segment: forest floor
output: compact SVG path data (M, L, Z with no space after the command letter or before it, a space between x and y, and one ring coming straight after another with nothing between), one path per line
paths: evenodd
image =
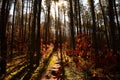
M57 80L58 78L58 76L51 72L57 71L55 72L59 71L60 72L59 70L61 66L60 63L60 50L53 52L53 50L54 46L52 45L50 45L47 50L47 51L45 52L50 53L44 56L43 57L40 62L40 64L36 69L35 67L32 71L30 70L29 70L26 57L25 53L24 55L21 55L13 57L13 59L12 60L7 62L7 74L5 80L26 80L24 79L29 80ZM69 62L70 67L69 65L69 67L64 67L65 71L65 75L67 80L77 80L83 77L84 75L82 73L76 72L75 68L74 68L75 66L73 62ZM62 61L65 61L65 57L64 60ZM63 55L66 56L68 55ZM72 75L74 76L71 76Z
M53 51L54 47L54 46L54 45L52 44L48 45L48 46L47 50L43 50L44 55L40 61L40 63L38 67L34 67L31 71L28 66L27 56L26 54L22 54L18 56L14 56L10 62L8 59L7 64L7 72L5 80L63 80L61 79L60 79L62 74L61 70L61 66L60 61L61 63L61 56L60 58L61 52L60 54L60 49L56 50L58 51ZM75 57L71 57L67 55L66 49L63 48L62 51L63 62L63 66L62 67L64 68L65 74L64 76L65 80L95 80L95 78L91 78L95 75L88 72L92 72L94 73L94 69L88 64L90 62L85 61L81 56L77 57L79 58L78 62L80 63L78 65L75 60L74 61ZM102 76L103 77L108 77L104 79L109 80L114 80L107 75L104 75L101 68L98 68L95 72L96 72L95 74L100 74L98 75L102 77L96 80L103 80ZM117 76L119 79L119 74ZM88 65L85 64L87 63ZM116 78L115 80L117 80Z
M53 48L55 47L51 44L52 45L49 45L47 50L46 51L45 53L44 51L45 55L46 56L43 56L40 62L40 65L38 67L34 67L33 70L30 70L28 64L27 54L15 56L11 59L13 60L7 60L7 73L5 79L6 80L31 80L29 79L34 80L35 80L40 77L39 74L40 74L45 71L43 70L46 69L47 64L48 64L53 53Z
M59 80L60 76L59 77L60 74L60 70L61 72L60 67L61 69L60 60L61 62L60 55L60 51L59 50L54 54L53 54L52 58L48 66L48 67L43 75L41 80ZM64 66L65 74L65 80L83 80L84 74L83 74L81 70L81 72L77 71L76 72L74 61L73 63L71 59L71 63L70 61L68 65L71 65L69 66ZM56 72L56 74L52 73L55 72ZM65 57L64 60L62 61L65 61Z

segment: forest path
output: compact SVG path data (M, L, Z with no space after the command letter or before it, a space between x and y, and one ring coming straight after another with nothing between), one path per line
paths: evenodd
M43 74L42 78L39 80L62 80L61 78L62 76L61 75L62 71L61 73L61 68L60 61L61 63L60 53L61 55L59 48L54 54L53 52L53 56L52 56L50 61L48 65L48 67L44 73ZM62 54L63 58L63 62L65 73L65 78L64 76L65 80L84 80L86 76L84 72L83 74L83 71L78 69L76 69L76 66L73 60L73 59L66 55L66 51L63 49L63 54L62 52L63 56ZM66 62L66 59L69 59L69 62Z
M40 59L40 64L37 69L32 70L32 72L33 73L29 73L31 70L29 70L28 65L26 58L27 57L26 54L22 55L22 54L18 56L13 57L13 58L10 62L8 59L7 66L7 74L5 80L13 80L14 78L18 80L23 80L25 78L26 79L30 78L29 79L35 74L37 70L40 71L41 71L41 73L45 71L40 70L46 66L46 61L47 59L49 63L50 60L48 59L52 56L53 52L54 45L51 43L51 44L46 47L48 47L47 50L46 49L43 53L43 56L41 60ZM38 71L37 73L39 73Z
M60 66L60 59L59 59L57 54L59 53L57 52L53 53L53 56L52 56L50 61L48 67L44 73L41 79L42 80L57 80L56 76L55 76L54 72L57 72L59 70ZM53 74L54 74L54 75L53 76Z
M13 80L14 77L18 79L19 80L29 80L27 79L32 80L57 80L61 78L61 72L62 74L60 62L61 62L60 54L60 49L56 50L58 51L53 51L54 47L54 46L55 45L52 44L48 45L47 51L46 49L43 53L44 55L40 61L40 65L30 73L28 72L30 72L28 67L27 66L26 62L27 62L25 58L26 56L27 55L22 55L18 57L15 57L12 62L13 63L8 63L8 75L7 73L8 77L7 76L6 80ZM84 76L83 72L81 72L81 70L76 69L75 63L74 62L72 58L66 55L66 50L64 49L62 50L63 62L65 73L65 79L70 80L79 80L77 79L83 80ZM68 60L67 62L65 61Z

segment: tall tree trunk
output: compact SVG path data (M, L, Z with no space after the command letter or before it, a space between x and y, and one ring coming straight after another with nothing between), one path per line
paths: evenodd
M12 59L13 52L13 48L14 36L14 27L15 23L14 25L15 20L14 22L15 16L16 3L18 1L15 0L14 5L13 15L12 24L12 30L11 43L11 52L10 56Z
M37 48L36 47L37 52L37 56L36 60L37 58L36 65L39 66L39 61L42 55L41 54L41 47L40 36L41 38L40 33L40 29L41 27L40 22L41 16L40 18L41 12L41 4L42 0L39 0L38 5L38 11L37 24L37 28L38 26L37 31L37 42L36 40L37 44L36 42Z
M105 29L105 34L107 41L107 45L110 51L110 44L109 46L110 43L109 38L107 32L108 34L107 25L107 21L106 23L107 19L105 15L104 10L102 6L101 0L99 0L99 2L101 9L103 17Z
M113 2L114 6L114 10L116 17L117 26L119 34L118 37L119 35L118 40L119 42L120 40L120 29L119 18L117 13L116 4L116 0L113 0L114 4ZM119 46L120 48L120 44L118 44Z
M25 20L25 24L24 37L24 41L26 41L26 33L28 32L26 32L28 19L27 15L28 9L28 0L27 0L27 4L26 8L27 6L26 11Z
M114 11L116 16L117 26L120 27L119 23L119 19L117 11L117 10L116 6L117 8L116 4L116 0L113 0L114 4L113 2L114 6ZM119 32L120 32L120 31L119 30Z
M21 22L20 33L21 31L20 36L22 39L23 41L23 33L24 21L24 0L22 0L22 11Z
M66 34L65 30L66 26L66 21L65 12L65 8L64 11L64 23L63 34L64 42L66 39Z
M32 29L31 33L31 37L30 50L30 55L29 53L30 57L30 68L33 68L34 61L34 57L35 47L35 30L36 24L36 20L37 6L37 0L34 1L33 14L32 27L31 31Z
M95 16L94 5L94 0L90 0L91 9L92 17L92 24L93 22L92 26L93 26L92 39L93 42L92 43L95 50L95 53L98 53L98 47L97 43L96 30L96 21L94 20L96 20Z
M109 22L110 31L111 41L111 46L113 50L113 54L116 55L117 53L116 41L116 37L115 32L116 28L115 30L116 27L114 19L114 15L113 4L114 3L113 0L109 0L108 3L109 3L108 6L109 8L108 13L110 21Z
M65 80L65 72L63 62L63 53L62 48L63 50L62 45L63 39L62 38L62 34L61 21L60 22L61 18L60 20L61 16L60 18L61 14L60 16L61 12L60 14L61 10L59 6L58 8L58 22L59 34L59 42L60 46L59 44L60 52L60 56L61 62L60 63L61 67L62 79Z
M9 4L9 0L3 0L2 3L1 9L0 20L0 69L1 67L0 72L0 76L1 78L3 74L6 74L6 62L7 48L7 44L6 31L6 26L8 18L9 10L8 8ZM4 80L3 78L2 80Z
M72 0L69 0L70 6L70 25L71 37L71 45L74 51L75 49L75 41L74 32L75 34L74 28L74 24L73 17L73 13Z
M57 50L58 46L58 27L57 22L56 9L56 1L55 4L55 48L53 49Z
M79 33L82 33L82 29L81 22L81 11L80 4L80 0L77 0L78 5L78 9L79 19Z
M62 47L62 43L63 39L62 41L62 36L61 25L60 28L60 51L61 61L62 73L62 80L65 80L65 72L63 62L63 54Z
M30 38L31 32L30 33L31 29L31 13L29 13L29 20L28 24L29 28L28 30L29 30L28 34L28 38ZM30 0L29 2L29 11L32 12L32 7L31 9Z
M75 24L77 28L77 36L79 32L78 23L78 5L77 0L75 0L74 4L75 16L75 22L76 20Z
M47 48L47 44L49 44L50 32L49 33L50 23L50 13L51 5L51 1L49 0L47 3L47 15L45 27L45 38L46 50Z
M47 24L47 28L48 36L47 39L49 45L50 42L50 13L51 7L51 3L49 3L48 7L48 11Z

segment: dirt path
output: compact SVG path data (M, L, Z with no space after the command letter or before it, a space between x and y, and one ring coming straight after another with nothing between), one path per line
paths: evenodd
M53 75L52 72L57 71L59 70L60 66L59 62L60 64L60 62L57 55L57 52L55 52L52 57L50 63L49 61L49 65L47 69L43 75L42 78L42 80L57 80L56 76Z

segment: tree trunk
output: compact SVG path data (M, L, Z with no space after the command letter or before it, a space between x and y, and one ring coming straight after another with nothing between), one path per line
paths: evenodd
M79 32L81 35L82 31L81 20L81 11L80 4L80 0L77 1L78 5L78 9L79 19Z
M34 61L34 57L35 47L35 30L36 24L36 20L37 6L37 0L34 1L33 14L32 27L31 31L32 29L31 33L31 37L30 50L30 55L29 53L30 57L30 68L33 68Z
M109 22L110 31L111 41L111 46L113 50L113 54L116 55L117 53L116 40L115 29L116 31L115 27L116 27L114 20L114 15L113 4L113 0L110 0L108 1L109 5L108 3L109 7L108 5L109 8L108 13L110 21Z
M36 60L37 58L36 65L39 66L39 61L42 55L41 54L41 48L40 35L40 31L41 25L40 24L40 20L41 16L40 18L41 12L41 4L42 0L39 0L38 5L38 12L37 25L38 26L37 33L37 42L36 40L37 44L36 42L37 48L36 47L37 52L37 56Z
M47 24L47 28L48 36L47 41L49 42L47 42L49 45L50 41L50 13L51 7L51 3L49 3L48 6L48 11Z
M107 27L107 21L106 23L107 19L105 15L104 10L101 3L101 0L99 0L99 2L101 9L103 17L105 29L105 34L107 41L107 46L110 51L110 44L109 46L110 43L109 38L107 32L108 34Z
M47 18L46 22L45 26L46 24L45 29L45 38L46 50L47 48L47 44L49 44L49 35L50 37L49 33L50 34L49 30L50 26L50 11L51 7L51 3L50 0L48 4L47 5L48 10L47 8L48 13L47 11Z
M54 47L55 51L56 51L58 47L58 27L57 23L56 10L56 1L55 3L55 49Z
M27 15L28 9L28 0L27 1L27 5L26 8L27 6L26 11L25 15L26 13L25 18L25 24L24 37L24 41L26 41L26 36L27 32L26 32L28 19Z
M71 45L74 51L75 49L75 41L74 32L75 34L74 28L74 24L73 17L73 13L72 0L69 0L70 6L70 24L71 36Z
M3 0L2 3L1 11L0 18L0 69L1 67L0 72L0 76L1 78L3 74L6 74L6 62L7 48L7 44L6 31L6 26L8 18L9 10L8 5L9 7L9 0Z
M74 6L75 14L75 24L77 28L77 36L79 32L78 23L78 7L77 0L75 0L74 4L75 2Z
M113 2L114 6L114 11L116 16L117 28L119 33L117 33L117 36L119 36L115 38L117 38L117 43L118 41L119 43L117 46L120 48L120 44L119 40L120 42L120 29L119 18L117 13L116 4L116 0L113 0L114 4Z
M15 20L14 22L15 16L16 3L18 1L15 0L14 5L13 15L12 24L12 30L11 43L11 51L10 58L12 58L13 52L13 48L14 36L14 27L15 23L14 25Z
M20 37L23 42L24 37L23 34L24 22L24 0L22 0L22 9L21 18L21 22L20 33Z
M30 33L31 29L31 12L29 15L29 20L28 24L29 28L28 30L29 30L28 34L28 38L30 38L31 32ZM29 2L29 11L32 12L32 7L31 9L30 0Z
M98 47L97 43L96 30L96 21L94 20L96 20L95 16L94 5L94 0L90 0L91 10L92 15L92 19L93 25L91 26L93 26L92 39L93 42L92 43L95 50L95 53L98 53Z

